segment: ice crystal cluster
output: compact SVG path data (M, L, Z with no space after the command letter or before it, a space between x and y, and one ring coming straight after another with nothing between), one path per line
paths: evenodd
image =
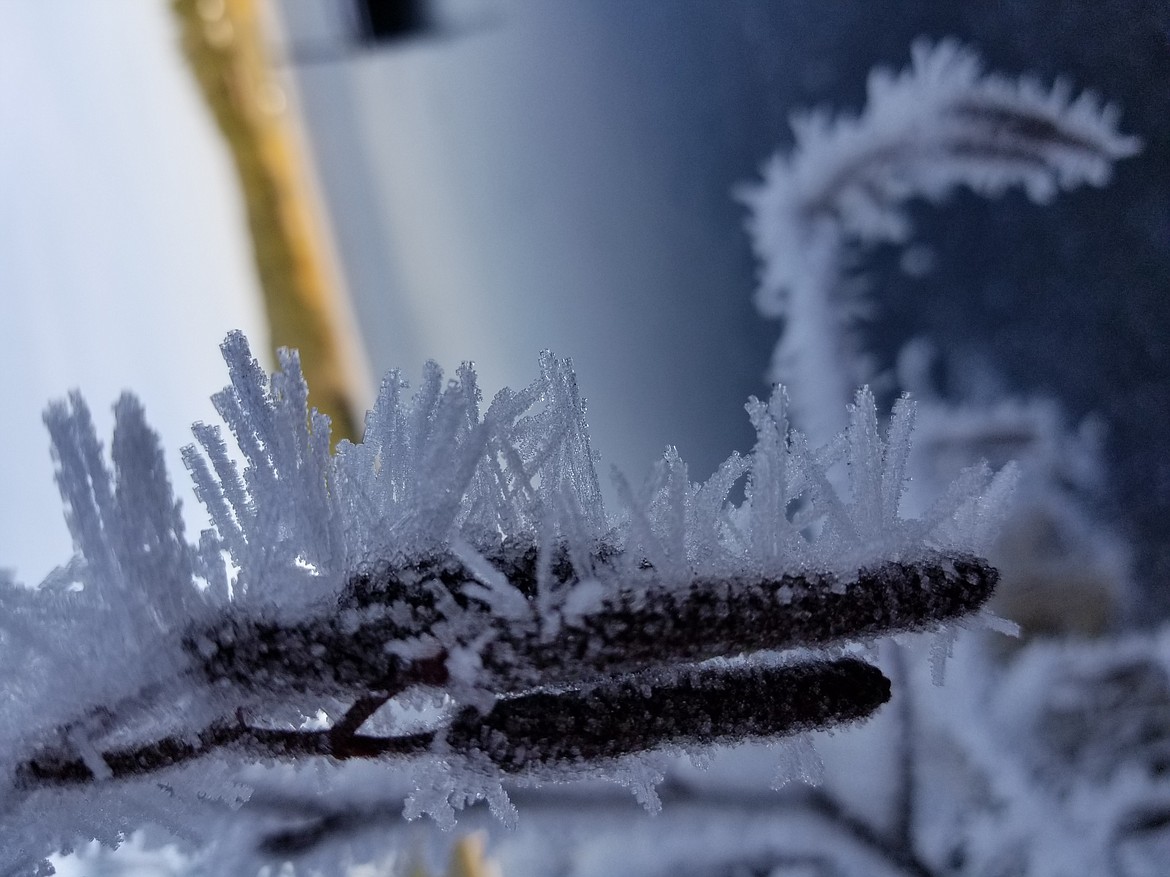
M231 436L201 423L183 457L212 526L189 543L156 439L133 396L120 398L108 462L83 399L74 395L45 414L76 555L35 590L3 582L0 624L5 696L0 721L0 872L36 873L46 855L92 837L113 845L145 821L199 844L203 810L243 804L249 791L234 779L240 766L255 762L330 763L364 758L399 762L419 778L406 815L428 812L449 824L455 807L484 797L505 820L515 818L500 781L541 782L602 775L625 782L652 805L655 768L647 752L790 735L867 716L889 697L889 682L865 658L864 644L880 636L978 616L997 575L980 557L1012 475L971 468L919 519L899 516L915 407L901 399L883 431L868 390L858 393L845 431L818 449L788 427L784 390L746 405L758 438L750 454L734 454L701 485L671 448L640 486L616 478L625 507L612 517L604 508L582 400L569 362L543 354L538 378L523 390L502 389L485 409L472 367L464 364L450 381L431 362L414 392L396 371L384 379L361 443L331 447L328 420L310 408L296 353L281 352L281 370L268 378L237 332L222 345L232 384L213 398ZM402 705L431 705L427 721L401 722ZM736 505L728 498L742 482L745 498Z
M748 226L762 270L755 301L764 316L785 318L785 329L772 361L771 378L790 383L803 428L821 442L840 427L838 408L824 404L827 399L847 399L853 388L873 377L852 331L866 305L846 276L849 248L880 243L906 244L912 232L904 204L915 197L939 202L961 185L990 198L1018 186L1036 203L1049 203L1058 192L1108 183L1114 162L1138 153L1141 141L1117 131L1118 111L1086 91L1074 97L1067 81L1046 88L1035 78L984 74L977 53L951 39L932 44L924 40L912 46L910 67L898 74L879 66L870 73L865 111L858 116L810 111L793 118L794 148L777 154L765 165L761 182L742 188L740 196L752 211Z

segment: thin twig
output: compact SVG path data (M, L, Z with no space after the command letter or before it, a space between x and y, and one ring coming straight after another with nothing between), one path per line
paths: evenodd
M426 751L434 741L435 732L429 731L395 737L376 737L352 734L340 742L330 730L301 730L255 727L240 721L232 722L221 721L211 724L195 736L178 734L135 746L111 750L100 754L108 770L108 779L128 779L179 766L222 750L245 752L262 757L275 757L290 760L306 757L331 757L338 760L384 758L390 756L408 756ZM17 784L24 787L85 785L99 779L82 757L58 750L47 750L20 765L16 772Z
M885 838L868 823L849 811L839 800L820 789L815 789L808 793L808 804L811 809L834 823L858 841L878 853L913 877L934 877L934 873L928 865L920 859L913 850Z
M893 837L897 844L909 851L913 851L915 847L914 838L917 784L916 767L916 732L913 700L905 658L899 646L891 642L888 649L890 670L894 687L897 692L894 702L898 725L895 743L895 762L897 769L897 776L895 780L893 812L894 816Z

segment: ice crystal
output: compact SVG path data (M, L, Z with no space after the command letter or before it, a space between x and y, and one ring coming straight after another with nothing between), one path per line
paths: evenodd
M208 808L216 794L238 807L248 792L230 781L233 765L250 762L398 761L418 772L419 787L407 810L450 822L455 808L484 797L505 820L515 818L501 781L541 782L607 775L654 802L651 753L779 737L865 717L889 698L889 680L842 647L887 634L935 627L977 610L994 588L996 572L978 557L1012 473L971 469L920 519L899 515L914 408L901 399L883 431L868 389L858 393L847 430L819 449L788 427L784 390L746 405L758 438L750 454L734 454L706 483L692 484L680 456L670 448L641 487L620 486L628 508L611 519L602 504L582 399L570 363L544 353L538 379L522 390L501 390L485 409L470 365L448 382L432 362L413 396L397 371L384 380L360 445L343 442L331 453L328 420L310 408L296 353L281 352L281 370L268 379L237 332L222 345L232 384L213 398L236 450L217 428L197 423L184 459L213 526L188 543L156 440L132 396L118 401L110 469L82 399L52 406L46 416L76 555L34 591L3 583L0 634L7 702L0 727L4 809L0 863L5 871L34 871L42 855L94 837L115 844L142 820L161 821L198 844L199 829L184 829L184 813ZM421 696L438 706L435 721L421 727L387 727L383 705ZM811 777L808 755L798 748L797 775ZM727 499L742 478L746 498L737 506ZM847 489L835 488L834 466L846 470ZM211 761L218 773L188 768Z

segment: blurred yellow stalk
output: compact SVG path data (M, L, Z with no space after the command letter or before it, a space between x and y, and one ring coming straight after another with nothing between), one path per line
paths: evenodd
M172 0L172 8L179 22L182 47L209 106L227 142L239 176L273 348L287 346L299 349L313 404L332 419L334 441L357 437L355 390L361 370L356 338L342 331L344 308L338 283L333 280L321 222L316 213L304 159L298 147L295 128L288 116L286 94L274 77L265 52L256 0Z
M453 844L449 864L443 877L502 877L502 873L498 865L485 856L486 832L479 831L462 836ZM405 877L432 877L432 873L425 867L417 853L413 860L401 874Z
M454 845L449 870L449 877L501 877L499 866L485 856L486 832L475 832L459 839Z

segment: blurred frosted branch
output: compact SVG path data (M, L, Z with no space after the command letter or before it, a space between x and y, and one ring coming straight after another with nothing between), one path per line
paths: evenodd
M770 370L771 379L790 384L797 420L815 442L825 441L843 425L838 408L825 402L848 399L854 388L873 377L851 331L866 304L845 274L850 247L883 242L907 243L912 231L903 205L915 197L939 202L960 185L992 198L1018 185L1037 203L1048 203L1059 191L1107 183L1114 163L1139 152L1140 140L1117 132L1118 111L1086 91L1074 97L1069 83L1061 80L1048 89L1031 76L1012 78L983 72L977 55L951 39L933 45L923 40L913 46L910 68L896 74L878 67L870 74L866 107L858 117L814 111L793 118L794 147L789 153L778 153L764 167L762 181L742 188L739 195L751 210L748 228L762 268L755 301L762 314L786 321Z

